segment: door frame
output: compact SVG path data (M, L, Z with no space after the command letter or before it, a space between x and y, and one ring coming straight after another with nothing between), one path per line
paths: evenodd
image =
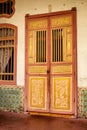
M28 68L28 64L27 60L28 54L28 32L27 34L28 30L28 22L30 18L38 18L42 17L42 18L50 16L59 15L66 14L64 15L69 14L71 14L73 18L73 27L74 25L72 32L73 30L73 36L72 40L73 46L73 57L72 61L73 59L73 64L74 64L72 72L74 81L71 82L74 82L72 89L73 89L75 93L72 93L74 98L73 101L75 105L74 105L72 109L73 109L74 118L75 117L77 117L77 44L76 46L77 42L77 33L76 26L77 28L76 24L77 20L76 17L77 19L76 12L76 8L74 7L70 10L69 10L57 12L42 14L32 15L26 14L25 17L25 81L24 96L24 110L25 112L29 111L28 108L28 102L29 98L28 95L29 95L28 90L28 71L27 73Z

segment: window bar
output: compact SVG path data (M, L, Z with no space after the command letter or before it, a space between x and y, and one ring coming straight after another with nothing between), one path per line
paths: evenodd
M40 38L39 40L39 30L38 32L38 61L39 63L39 58L40 54L39 53L40 53L39 42Z
M7 71L7 73L9 73L9 69L11 69L11 66L9 66L10 54L10 48L8 46L8 58L9 56L8 60ZM9 40L7 45L11 44L10 43L10 40ZM7 78L8 76L8 81L10 79L8 74ZM11 64L10 63L10 65L11 65Z
M8 14L8 5L6 1L6 14Z
M59 28L59 63L61 60L61 54L60 56L61 52L61 48L60 50L61 46L61 30Z
M54 31L52 29L52 56L53 60L52 60L54 63Z
M39 52L40 56L39 54L40 58L39 56L39 62L41 62L41 31L39 31L39 46L40 54Z
M43 31L41 31L41 50L42 48L41 55L42 55L41 62L43 62Z
M44 58L43 62L45 62L45 31L43 31L43 60Z
M41 62L41 57L42 59L41 54L41 49L42 51L41 46L41 31L39 31L40 35L40 41L39 39L40 49L39 47L40 51L40 61L38 62Z
M45 32L45 63L46 61L46 30Z
M39 43L40 38L39 34L40 35L38 30L38 61L39 63L40 52L40 48L39 45L40 47Z
M60 62L61 60L61 28L60 31L60 49L59 47L60 53Z
M54 63L56 60L56 30L54 30Z
M56 29L55 31L55 63L56 61Z
M36 62L38 62L38 32L36 32Z
M57 38L56 43L57 41L57 62L58 60L58 28L56 31Z
M59 63L60 61L60 28L59 30Z
M4 14L4 1L2 4L2 14Z
M43 56L43 30L42 33L42 63L44 61Z
M39 52L38 57L39 59L38 59L40 63L40 30L39 32L38 30L39 34Z
M10 54L11 52L10 57L10 67L11 65L10 69L10 73L12 74L12 52L13 54L12 50L12 46L10 49ZM12 76L11 74L10 76L10 80L12 80ZM12 41L11 39L11 43L12 45Z
M63 32L61 28L61 59L63 62L63 43L62 32Z
M53 33L54 33L52 29L52 60L54 63L54 50L53 47L54 49L53 41L54 43Z
M11 0L9 0L9 14L11 14Z
M7 42L9 41L5 40L5 66L4 71L5 75L5 79L6 81L8 76L7 75L7 71L8 63L7 65L8 61L8 53ZM6 29L5 28L5 30L6 30Z
M60 29L60 61L62 61L62 29Z
M44 61L44 29L42 32L42 53L43 63Z
M44 62L46 62L46 31L44 31L43 34L43 38L44 38L43 42L44 42L43 48L43 52Z
M4 3L4 15L6 12L6 3L4 1L3 5Z
M57 29L54 31L56 31L56 35L55 33L56 39L56 63L57 61Z
M55 31L53 29L53 46L54 46L53 50L53 54L54 58L53 56L55 62Z
M55 47L56 49L55 45L56 47L56 43L55 40L56 42L55 30L54 31L54 63L56 59L55 55L56 53Z
M4 66L3 62L4 64L4 51L2 47L2 62L3 65L1 70L2 72L0 73L3 73ZM3 40L2 42L2 46L3 46ZM3 76L2 74L2 78L3 80ZM2 31L3 33L3 28Z
M42 34L41 36L42 31L40 31L40 47L41 45L40 50L41 53L40 62L42 62Z
M43 32L42 30L41 33L41 62L43 62L43 34L42 36Z
M5 72L5 58L6 52L6 48L4 48L4 63L3 61L4 65L3 72L4 74ZM3 76L4 81L5 79L5 74ZM3 41L3 44L5 44L5 41Z
M40 31L40 47L41 45L40 49L41 53L41 56L40 59L41 57L40 62L42 62L42 31Z
M39 56L39 34L37 30L37 41L36 39L37 43L37 63L39 60L38 61Z

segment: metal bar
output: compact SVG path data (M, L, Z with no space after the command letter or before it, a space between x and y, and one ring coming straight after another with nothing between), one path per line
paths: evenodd
M6 14L8 14L8 5L6 1Z
M45 63L46 61L46 45L47 47L46 42L46 30L45 33Z
M9 66L7 64L7 71L5 72L9 73ZM9 56L9 48L7 48L8 52L8 58ZM7 47L9 43L9 42L8 40L7 43ZM9 80L8 75L7 76L7 80Z
M57 30L57 63L58 61L58 28Z
M9 14L11 14L11 0L9 0Z
M2 14L4 14L4 1L2 4Z
M45 62L44 51L44 40L45 42L44 37L44 32L46 31L43 31L43 62Z
M40 62L42 62L42 31L40 31Z
M59 47L60 53L60 62L61 60L61 28L60 31L60 49Z
M40 30L39 33L39 62L41 62L41 39Z
M36 62L38 62L38 32L36 30Z
M63 45L62 34L62 28L61 30L61 61L63 61Z
M9 65L10 69L10 73L12 73L12 66L13 68L12 61L12 52L13 54L12 49L11 47L10 50L9 50L11 54L10 55L10 64ZM10 74L10 80L12 80L12 76ZM11 43L12 45L12 40Z
M52 63L53 61L53 29L52 31Z
M42 31L42 62L44 62L43 55L43 32L45 31Z
M59 60L59 28L58 30L58 62Z
M54 62L57 62L57 28L55 31L56 40L55 38L56 44L56 49L55 47L56 51L56 61Z

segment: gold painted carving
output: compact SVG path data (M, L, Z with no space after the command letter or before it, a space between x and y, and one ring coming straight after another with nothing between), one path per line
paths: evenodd
M45 108L45 96L46 98L45 91L46 84L45 81L46 83L46 78L38 78L40 77L36 78L32 77L34 78L30 78L29 83L30 81L30 87L29 85L30 92L29 90L30 94L29 92L30 96L30 107L37 108L37 109L40 108Z
M70 65L64 65L66 66L63 65L59 66L61 65L57 66L53 66L52 69L52 73L59 73L57 74L69 73L69 74L72 73L72 66Z
M47 28L47 19L39 19L37 20L33 19L35 20L30 20L29 23L29 29L34 29Z
M73 33L69 32L69 28L68 28L67 32L67 36L66 39L67 37L66 42L67 42L66 45L66 51L67 61L71 62L72 60L72 34Z
M56 17L51 19L51 27L55 27L62 26L71 25L72 23L72 17L70 16L64 16L60 17Z
M34 38L35 32L33 31L29 31L29 35L28 39L29 37L28 50L28 54L29 60L28 58L28 63L34 63L35 61L35 44L34 46L35 42Z
M47 66L30 66L28 70L29 73L32 74L46 74L47 72Z
M70 106L71 96L72 95L71 92L71 78L69 77L61 77L57 78L53 78L53 88L54 86L53 91L54 96L53 99L53 109L57 109L62 111L63 110L70 110Z

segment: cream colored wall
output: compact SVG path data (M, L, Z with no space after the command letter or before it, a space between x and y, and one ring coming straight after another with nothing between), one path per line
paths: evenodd
M87 85L87 50L87 34L86 36L87 28L87 0L15 0L15 10L16 10L14 15L10 18L0 18L0 23L10 23L16 25L18 28L18 42L17 59L17 85L21 85L22 86L24 85L25 75L25 14L29 13L30 14L36 14L47 13L51 10L48 7L51 6L51 9L52 12L65 10L69 10L73 7L76 7L77 9L77 50L78 74L78 86L81 87L86 87Z

